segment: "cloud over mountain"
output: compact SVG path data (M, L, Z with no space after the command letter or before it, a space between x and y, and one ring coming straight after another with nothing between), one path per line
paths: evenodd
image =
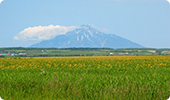
M13 38L16 40L22 40L26 41L31 40L36 40L38 41L43 40L47 40L55 37L55 36L67 33L69 31L71 31L79 27L75 26L72 26L68 27L56 25L57 26L50 25L48 26L41 26L29 27L25 29L18 34Z

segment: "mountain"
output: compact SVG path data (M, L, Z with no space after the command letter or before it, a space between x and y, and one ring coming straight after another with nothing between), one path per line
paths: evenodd
M50 40L46 40L42 41L39 43L31 45L30 47L47 48L51 47L60 48L77 47L82 47L99 48L104 48L102 47L109 48L140 48L144 48L144 47L138 44L126 39L116 35L112 34L107 34L100 32L92 27L88 25L82 25L81 28L78 28L73 31L70 31L65 34L66 35L61 35L57 36L54 38Z

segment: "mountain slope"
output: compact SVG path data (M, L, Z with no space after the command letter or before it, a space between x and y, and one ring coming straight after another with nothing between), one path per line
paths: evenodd
M140 45L124 38L117 36L113 34L105 34L101 32L100 32L88 25L82 25L81 28L76 29L73 31L68 32L64 35L61 35L57 36L53 39L49 40L45 40L41 42L30 46L31 47L37 47L41 48L48 47L46 48L53 47L60 48L77 47L84 47L99 48L103 47L112 48L142 48L144 47Z

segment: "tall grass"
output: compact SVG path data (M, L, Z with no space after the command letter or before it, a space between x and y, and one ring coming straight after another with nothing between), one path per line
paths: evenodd
M154 56L148 57L141 56L137 57L92 57L58 58L38 58L4 59L0 59L0 96L5 100L47 100L45 99L52 100L64 99L73 100L109 100L107 99L114 100L165 100L169 98L170 94L170 56Z

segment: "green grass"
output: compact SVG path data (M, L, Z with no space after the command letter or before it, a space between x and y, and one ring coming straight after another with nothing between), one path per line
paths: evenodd
M11 66L12 62L15 65L14 63L28 63L33 65L33 67L17 68L11 68L3 69L6 67L0 67L0 96L5 100L59 100L107 100L165 100L169 98L170 94L170 61L169 57L162 57L141 58L139 57L135 59L126 57L118 58L105 57L87 58L46 58L42 59L32 58L10 59L0 59L0 64L2 65ZM43 66L43 64L51 64L51 68L46 65ZM36 67L36 69L34 64L41 65L41 67ZM106 66L109 64L113 65L113 68ZM73 67L68 67L71 63ZM78 67L73 66L77 64ZM152 68L147 66L154 66ZM142 65L144 67L138 67ZM97 67L100 66L100 68Z

